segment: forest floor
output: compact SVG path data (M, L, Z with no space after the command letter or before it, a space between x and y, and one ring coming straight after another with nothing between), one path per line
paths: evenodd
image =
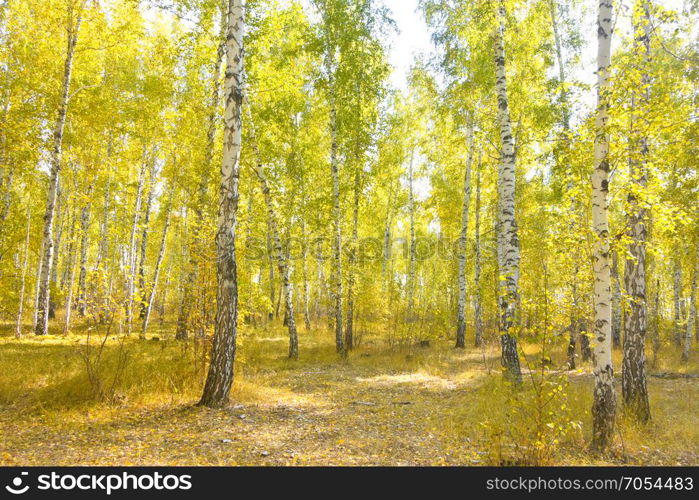
M487 465L510 464L592 464L699 465L699 386L697 354L689 364L679 365L679 352L667 345L661 352L648 383L654 421L644 426L634 424L619 411L616 444L609 456L592 456L588 451L592 382L589 364L572 373L555 369L564 363L564 344L551 348L552 365L543 370L534 362L534 374L525 373L523 388L517 391L503 382L499 371L497 342L480 349L455 350L449 340L432 340L429 346L389 346L385 341L369 337L342 362L334 352L332 334L326 329L300 334L301 361L286 360L286 338L280 325L242 334L230 407L218 411L194 406L203 384L203 345L169 339L172 326L165 324L153 329L157 340L109 339L98 362L98 343L86 354L84 332L69 336L26 337L15 341L7 324L0 332L0 465ZM523 347L529 361L537 358L537 344ZM101 387L102 401L96 400L94 387Z

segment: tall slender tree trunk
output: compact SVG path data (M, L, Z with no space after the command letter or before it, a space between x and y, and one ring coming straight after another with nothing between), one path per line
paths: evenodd
M508 377L518 383L521 382L521 371L516 337L513 331L518 314L519 291L518 289L520 256L518 230L515 213L516 163L516 154L509 109L505 63L504 39L505 21L505 9L503 0L501 0L498 10L498 25L496 30L495 57L496 79L496 88L498 107L498 119L501 142L501 156L498 175L498 239L499 299L500 315L499 326L502 352L501 361Z
M246 249L252 245L253 243L252 233L254 221L253 213L254 193L254 189L251 189L247 196L246 219L246 224L245 241ZM246 314L244 320L246 324L249 323L256 324L256 315L254 311L253 301L255 293L254 289L254 271L251 270L247 297ZM259 277L259 266L257 272Z
M608 115L611 84L609 79L611 60L612 19L612 4L610 0L602 0L599 4L597 27L598 42L597 61L598 68L597 75L598 97L596 119L596 133L594 151L595 166L592 176L592 215L593 229L596 237L593 252L594 290L595 319L593 328L594 346L594 374L595 382L593 408L592 406L593 428L592 446L596 451L604 451L612 444L616 409L616 400L612 359L611 324L611 296L609 255L610 251L608 215L609 152Z
M361 188L361 166L356 166L354 181L353 215L351 249L349 257L348 301L347 312L347 320L345 331L345 345L348 350L354 349L354 317L355 313L354 309L355 279L357 263L358 237L359 203Z
M69 264L70 268L67 286L67 290L66 303L64 317L63 335L67 335L70 330L70 325L72 316L72 312L74 289L74 285L76 270L76 264L74 255L69 256Z
M44 335L48 333L48 328L50 293L50 274L54 257L53 227L61 167L62 144L70 94L70 87L74 53L81 21L82 9L85 0L80 0L80 5L76 14L73 9L73 2L69 2L68 36L61 95L57 117L53 132L53 141L49 171L49 184L46 208L44 218L42 263L40 267L39 282L39 291L37 305L37 319L35 329L36 335ZM75 22L72 20L75 14Z
M132 326L134 297L135 293L136 248L136 235L140 219L142 198L147 160L147 154L144 146L144 152L142 164L139 173L137 190L132 221L128 254L128 264L126 310L127 336L131 334Z
M612 335L613 347L617 348L621 346L621 325L622 321L621 298L621 287L620 278L618 270L618 252L614 251L612 253L612 259L611 276L613 284L612 301Z
M93 188L92 184L87 189L86 202L81 211L80 224L80 268L78 284L78 312L80 316L84 317L86 313L87 303L86 281L87 273L87 255L89 236L89 223L91 204L91 196Z
M343 288L342 283L343 279L342 266L342 211L340 195L340 182L337 135L337 111L336 104L335 71L330 47L327 47L326 64L329 81L328 85L329 89L330 111L329 124L331 139L330 165L332 184L333 216L333 261L334 265L333 274L334 321L336 350L343 358L347 352L344 342L343 333Z
M697 300L697 289L699 278L699 242L695 242L694 267L691 288L690 302L686 328L686 332L684 338L684 344L682 356L681 358L682 362L687 362L690 356L694 325L698 321L696 304Z
M139 319L144 320L147 305L147 301L145 271L145 267L147 252L148 237L150 230L150 218L155 191L156 167L154 162L150 166L148 189L148 193L146 199L146 204L143 216L143 220L140 244L140 253L138 270L139 276L138 288L140 300Z
M167 299L168 294L170 289L172 268L173 262L172 258L169 263L165 282L159 303L158 307L159 321L162 326L164 321Z
M408 281L407 321L412 323L413 317L415 282L416 249L415 228L415 214L414 191L414 162L415 146L413 145L411 149L408 171L408 199L409 221L410 240L409 255Z
M382 261L382 271L384 291L385 293L390 292L388 285L389 283L388 264L391 257L391 233L393 209L394 182L391 178L389 189L389 194L387 202L386 213L384 227L384 239Z
M639 125L644 129L648 128L646 116L650 95L650 78L647 72L650 64L650 14L647 2L643 0L637 0L634 18L635 43L634 48L643 65L640 90L633 90L631 109L631 120L632 126L630 136L631 144L629 160L630 176L633 186L628 196L628 236L630 240L624 271L625 290L629 297L629 309L624 318L625 324L623 346L622 379L622 394L626 410L642 423L651 419L647 389L645 343L648 328L647 308L646 255L647 228L646 223L648 216L644 200L638 200L638 194L642 196L647 186L648 138L638 128L637 120L644 122Z
M235 241L237 220L239 173L242 136L242 104L244 89L244 72L243 67L244 57L243 42L245 9L243 0L229 0L227 21L227 67L225 75L225 100L223 160L221 169L218 223L218 232L216 236L217 260L217 305L214 336L208 373L200 405L211 407L221 407L227 404L234 375L234 366L236 347L238 304L238 298Z
M285 302L285 321L289 334L289 359L298 359L298 338L293 301L293 284L291 280L291 272L289 260L283 249L279 227L279 219L275 209L271 191L262 164L250 108L248 104L248 119L251 131L252 145L256 160L254 171L260 183L260 187L266 204L269 231L272 241L272 247L274 258L277 264L282 282L283 295Z
M461 227L458 244L459 245L458 266L458 289L457 324L456 348L465 348L465 335L466 323L465 318L466 296L466 256L468 227L469 209L471 190L471 170L473 158L474 140L473 122L468 129L467 146L468 150L464 176Z
M111 172L107 177L105 187L105 193L102 218L100 225L100 236L96 264L97 269L101 267L108 257L109 251L109 223L111 207L110 208L111 196ZM112 139L110 137L107 149L107 159L110 160L112 153Z
M57 283L58 265L61 244L63 220L66 212L63 208L64 203L62 202L63 196L61 186L59 182L56 206L56 223L57 227L54 236L54 257L52 262L49 283L49 287L55 289ZM54 319L57 305L55 296L52 296L49 301L49 320Z
M673 260L674 269L673 276L673 295L674 317L674 341L677 346L682 345L682 339L683 335L682 328L682 277L682 272L681 259L676 255Z
M71 256L75 250L75 222L77 215L77 206L74 206L67 220L68 230L67 255ZM60 289L64 292L71 271L69 258L63 258L63 267L61 273Z
M557 0L549 0L549 5L553 31L560 85L559 96L561 105L563 130L568 135L570 131L570 111L568 103L568 91L566 85L565 65L563 56L561 39L558 28ZM566 141L569 139L566 136Z
M210 176L209 172L216 168L213 164L214 150L214 144L216 135L220 97L220 79L222 62L227 49L226 31L228 27L229 0L224 0L221 4L221 31L219 35L219 42L215 59L212 63L211 72L212 76L205 158L198 189L198 202L195 208L195 218L192 241L189 254L189 268L186 274L178 315L176 334L176 340L184 340L188 339L189 321L192 309L194 288L199 274L199 255L201 243L201 234L203 218L203 208L207 195Z
M4 241L6 236L6 227L5 222L9 214L12 198L12 188L14 173L10 168L6 173L6 167L9 163L6 150L7 136L7 126L0 129L0 224L0 242ZM11 97L11 93L8 88L3 98L4 102L2 117L2 123L7 123L10 106ZM0 251L0 261L4 255Z
M314 310L316 319L319 320L322 314L322 299L326 290L325 277L323 269L323 260L320 253L322 250L319 242L316 258L316 277L317 283Z
M301 220L301 231L303 248L302 249L302 268L303 290L303 305L304 323L306 331L310 331L311 327L310 313L309 308L309 285L307 263L307 239L305 221L302 217Z
M172 201L174 194L174 186L172 186L166 211L166 215L160 247L155 266L152 284L145 300L145 308L143 312L142 327L141 337L145 337L147 330L150 316L152 311L157 289L157 285L159 280L161 266L166 251L168 231L170 227L171 217ZM167 283L164 290L167 291Z
M481 255L480 232L481 190L481 170L482 152L479 152L476 175L476 190L475 213L475 236L474 277L474 291L473 295L474 307L474 313L475 347L479 347L482 345L483 331L482 309L480 288L481 272Z
M74 300L74 287L76 271L76 256L73 250L76 247L75 242L76 237L75 233L76 219L75 214L70 221L70 246L71 250L67 257L68 274L65 285L66 291L66 301L64 314L63 335L67 335L70 330L70 325L72 317L72 309Z
M106 322L109 316L110 306L110 297L108 292L109 286L109 281L108 276L110 276L108 261L109 251L109 235L110 205L111 175L106 180L104 205L103 210L103 218L100 225L100 237L97 256L96 267L100 273L101 289L100 322ZM111 138L110 140L107 157L111 159Z
M570 126L570 112L566 76L561 37L559 33L559 24L557 6L557 0L549 0L549 7L553 30L557 63L559 75L559 99L561 107L562 143L563 147L566 175L570 176L568 182L568 190L573 189L572 170L569 166L570 142L571 135ZM568 344L567 359L568 368L572 370L576 368L576 349L580 335L582 333L581 346L584 361L590 358L589 338L586 332L581 332L581 326L583 322L580 317L581 312L579 308L580 303L577 284L579 269L578 261L579 257L577 249L573 249L575 262L570 281L571 306L570 311L569 340ZM571 198L571 219L569 226L571 232L575 230L576 219L580 219L578 199Z
M275 283L275 273L274 268L275 268L273 244L271 233L270 223L267 219L267 233L266 237L268 260L269 294L270 306L268 318L271 322L274 318L276 290Z
M31 224L31 210L28 206L27 213L27 223L23 261L22 267L20 291L19 296L19 301L17 321L15 333L15 338L20 338L22 333L22 325L24 301L26 278L26 274L28 263L29 248Z
M37 268L37 278L35 288L34 301L34 305L32 323L32 331L35 333L38 322L38 315L40 294L41 284L41 280L40 278L42 274L43 260L44 251L43 250L43 238L42 243L39 254L39 258Z

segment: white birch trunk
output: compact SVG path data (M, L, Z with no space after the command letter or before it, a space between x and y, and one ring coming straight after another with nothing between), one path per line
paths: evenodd
M144 147L144 155L141 167L139 171L137 191L134 206L128 253L127 279L126 315L127 331L127 335L131 334L132 328L133 306L134 302L135 288L136 247L136 234L140 218L141 206L147 159L146 151Z
M216 237L217 259L217 304L214 336L209 369L202 397L199 404L210 407L221 407L227 404L234 375L238 308L238 295L235 245L236 237L240 159L242 136L242 104L244 89L244 55L243 44L245 24L245 9L243 0L229 0L228 7L227 38L227 64L225 83L224 145L220 181L220 191L218 221L218 231Z
M82 8L85 0L81 0L77 13L73 11L73 2L69 0L69 23L68 36L61 95L57 117L53 132L53 141L49 171L49 186L44 221L42 253L39 277L39 290L36 311L37 318L34 332L38 335L44 335L48 333L50 290L49 282L54 256L53 227L61 166L62 144L70 94L70 87L74 53L81 21ZM72 22L74 13L76 16L75 23Z
M145 337L156 294L162 262L166 251L167 239L169 229L171 220L171 214L172 200L174 193L174 188L173 186L169 199L160 247L155 266L153 280L147 298L142 320L142 329L141 336ZM165 292L167 289L167 283L166 285Z
M521 382L521 370L514 328L517 316L520 251L519 247L518 230L515 213L516 155L508 102L504 44L505 16L504 2L501 0L498 10L498 25L496 29L495 65L496 69L496 88L498 107L498 120L501 143L501 156L498 175L498 258L499 280L500 332L502 353L501 360L509 378Z
M634 50L644 69L641 76L641 88L632 91L629 170L632 187L627 200L629 212L627 226L630 241L625 266L625 286L629 299L629 309L625 315L622 372L622 393L625 406L628 412L641 422L648 422L651 417L647 390L645 344L648 326L647 311L646 254L647 227L646 222L648 215L643 198L639 200L643 195L647 186L648 139L638 126L644 130L648 128L647 112L650 98L650 79L648 73L650 62L650 12L646 0L637 0L634 16L634 27L635 37Z
M683 337L682 328L682 280L682 269L680 257L675 256L674 261L673 284L673 295L674 317L674 341L677 346L681 346Z
M391 255L391 232L393 208L394 184L393 178L390 180L389 193L387 203L384 230L383 255L382 256L382 271L384 292L388 292L389 275L388 274L388 265Z
M474 280L474 292L473 296L474 304L474 318L475 340L475 346L479 348L482 344L482 333L483 327L481 297L480 288L481 268L480 222L481 198L480 192L481 180L481 151L479 153L476 176L476 190L475 213L475 235Z
M466 258L469 208L471 192L471 171L473 158L474 140L474 136L473 123L470 123L468 128L467 137L467 158L464 176L461 227L458 243L458 295L456 348L465 348L465 335L466 323L465 319L466 295Z
M600 0L599 5L597 28L598 41L597 62L598 68L597 75L598 97L596 119L596 133L594 149L594 158L595 164L592 176L592 217L593 229L596 237L593 252L594 290L594 301L595 319L593 327L594 349L594 373L595 383L592 413L593 419L593 433L592 444L594 449L601 451L610 447L613 438L616 403L612 358L611 319L610 249L608 216L609 136L608 132L610 80L612 25L612 0Z
M303 288L303 304L304 322L306 330L310 332L311 324L309 306L310 295L307 264L307 237L306 232L305 221L302 217L301 222L302 246L303 244L302 255L302 266Z
M74 257L70 256L70 268L67 288L67 292L65 310L64 318L63 335L68 335L70 328L74 290L74 285L76 270L76 265Z
M40 292L41 280L40 278L42 274L43 258L44 251L43 250L43 239L42 244L39 253L37 271L37 278L35 286L34 303L33 315L32 324L32 332L36 331L36 327L38 322L38 308Z
M411 154L408 169L408 177L409 197L408 201L409 217L410 244L409 251L408 288L407 321L412 322L414 302L415 278L416 249L415 232L415 225L414 182L414 174L413 170L414 164L415 145L411 149Z
M78 311L79 315L84 317L86 313L87 303L86 283L87 271L87 259L88 241L89 221L91 205L91 197L93 186L89 185L87 192L87 200L81 211L80 236L81 236L80 249L80 267L78 285Z
M358 236L359 201L361 189L361 167L357 164L354 179L354 191L351 248L349 259L348 301L347 312L347 320L345 331L345 341L346 349L351 350L354 348L354 297L355 277L357 264Z
M690 302L685 335L684 338L684 344L682 356L681 358L682 362L688 362L690 355L694 326L697 321L697 311L696 307L697 297L697 289L699 278L699 244L695 244L694 267L691 289Z
M140 300L139 319L143 320L145 315L145 310L147 306L145 268L149 231L150 233L150 216L155 192L156 172L155 160L150 166L148 191L144 213L140 243L140 253L138 269L139 278L138 285L138 293Z
M612 299L612 337L613 347L617 348L621 346L622 313L621 308L621 286L618 268L618 252L614 251L612 254L612 259L611 276L613 284Z
M27 210L27 224L25 240L25 244L21 277L21 283L19 297L19 303L17 321L15 333L15 338L20 338L22 333L22 324L26 277L26 273L28 265L29 245L30 240L31 218L31 212L29 207Z
M289 359L298 359L298 339L293 302L293 284L290 276L291 272L289 260L283 250L279 227L278 216L275 209L271 191L262 165L250 109L248 105L249 120L251 131L252 145L256 160L254 170L260 184L267 210L269 231L272 241L272 250L274 259L277 264L282 282L283 297L285 301L285 321L289 334Z
M337 111L336 106L335 69L332 62L331 47L327 47L326 64L329 82L330 117L329 122L331 140L330 165L332 184L333 216L333 257L334 267L333 271L334 287L333 293L334 297L334 321L336 348L337 353L344 357L347 352L344 342L343 333L343 291L342 280L343 276L342 269L342 212L340 196L340 181L337 136Z

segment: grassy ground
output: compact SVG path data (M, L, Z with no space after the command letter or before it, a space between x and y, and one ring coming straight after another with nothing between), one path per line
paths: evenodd
M638 427L619 414L617 444L607 457L588 454L592 381L588 366L569 374L556 369L563 364L564 345L552 349L553 364L541 373L536 344L524 347L535 373L525 373L524 389L515 392L500 379L496 342L483 349L454 350L450 341L432 341L429 347L390 347L381 339L369 337L343 362L334 353L332 334L325 329L301 334L301 361L286 361L286 339L282 327L243 333L231 406L221 411L194 407L202 386L204 346L171 340L172 327L166 324L153 328L158 340L108 340L99 363L97 343L86 357L85 334L14 340L7 325L0 336L0 465L45 465L307 465L645 464L650 465L699 464L699 378L649 378L653 423ZM652 371L698 374L699 363L679 365L679 352L666 346Z

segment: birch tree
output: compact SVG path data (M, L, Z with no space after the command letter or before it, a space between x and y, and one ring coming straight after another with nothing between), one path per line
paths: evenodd
M611 328L611 291L609 225L608 220L609 164L609 134L608 130L609 114L609 105L612 26L612 4L610 0L600 0L597 23L597 38L598 42L597 59L597 106L595 127L596 131L594 150L594 170L592 176L592 220L593 230L596 238L593 251L594 289L594 300L595 318L593 330L594 344L594 398L592 410L593 426L592 446L597 450L604 451L610 446L613 438L616 403L612 357Z
M497 247L500 289L499 294L500 318L500 331L502 354L501 359L508 376L517 382L521 381L521 373L517 343L514 329L517 319L519 271L520 256L518 230L515 212L516 154L509 109L505 63L504 36L506 15L504 1L500 0L497 12L497 24L495 32L495 62L496 88L498 108L497 113L501 144L500 159L498 174L498 240Z
M227 69L225 75L224 147L220 181L218 224L218 231L216 236L217 268L217 303L214 336L208 373L200 405L211 407L220 407L227 404L234 374L234 366L236 347L238 296L235 243L237 218L239 173L242 136L242 103L244 92L244 57L243 42L245 26L245 7L242 0L229 0L228 6L226 48Z
M687 322L682 355L681 360L685 363L689 361L694 330L697 320L697 289L699 278L699 244L697 244L695 237L695 252L693 258L694 262L694 266L692 278L690 301Z
M79 315L84 317L86 313L87 303L87 286L86 282L87 274L87 256L89 240L89 225L91 205L91 197L94 185L90 184L87 190L85 203L81 211L80 222L80 267L78 285L78 311Z
M361 188L361 166L355 165L353 196L352 228L351 241L351 246L349 258L348 300L347 313L347 321L345 331L345 345L348 350L352 350L354 346L355 288L357 265L358 239L359 213L359 203Z
M195 216L192 241L190 246L189 265L186 276L180 304L177 322L176 339L185 341L188 337L189 321L192 310L193 296L193 291L198 276L200 263L199 258L202 241L203 207L207 195L209 181L211 177L209 172L213 169L214 145L219 117L218 109L220 102L220 84L221 68L226 49L226 36L228 8L227 0L223 0L220 4L220 32L217 39L217 48L215 57L210 64L211 79L210 94L208 105L208 111L205 158L198 180L197 199L193 212Z
M414 165L416 144L413 143L410 149L407 173L408 181L408 201L409 233L410 239L408 269L407 282L407 321L410 322L414 321L413 315L416 273L416 245L415 222L415 207L414 184Z
M291 266L288 258L283 249L279 226L279 219L274 204L270 187L262 165L255 130L250 111L248 106L250 130L251 128L252 146L255 154L256 162L254 168L255 174L258 178L266 206L269 231L271 238L273 256L278 267L281 279L285 304L285 320L289 335L289 351L288 358L293 359L298 359L299 353L297 332L293 299L293 284L291 278Z
M28 266L29 247L31 224L31 212L29 207L27 210L27 223L26 230L24 251L21 275L21 281L19 297L19 303L16 328L15 331L15 338L19 339L22 334L22 330L23 312L25 291L26 279L26 273Z
M346 347L344 343L343 328L342 242L342 210L340 194L340 180L337 131L337 117L335 77L335 47L332 43L328 42L326 58L326 69L328 81L330 113L329 120L329 126L331 139L330 160L330 170L332 182L333 226L333 286L335 333L336 352L342 356L346 356Z
M683 291L682 268L680 257L676 256L673 259L673 310L674 314L673 333L673 337L674 343L679 347L682 343L682 289Z
M468 125L467 136L467 158L465 168L463 187L463 201L461 223L461 227L458 244L459 251L458 258L458 297L456 348L465 348L465 335L466 323L465 319L466 295L466 257L468 226L470 197L471 193L471 168L473 159L474 141L474 132L472 120Z
M630 241L624 271L625 290L629 297L629 308L624 317L625 323L624 333L622 373L622 393L625 407L639 422L646 422L651 419L645 370L646 366L645 343L648 321L647 312L646 259L647 220L649 215L645 206L644 196L648 181L647 177L649 149L649 141L645 131L648 130L647 112L650 98L650 78L648 73L650 62L650 37L651 33L649 4L644 0L637 0L634 10L634 29L635 33L634 54L641 67L640 86L632 92L629 168L629 174L633 185L628 195L628 237Z
M476 174L476 194L475 207L474 250L474 291L473 295L474 319L474 343L475 347L481 347L483 340L483 326L481 296L480 288L481 276L481 199L481 176L482 154L480 150L479 151Z
M63 74L61 94L56 121L53 130L52 144L50 162L48 191L43 230L43 248L38 283L38 295L36 311L37 318L35 329L36 335L44 335L48 333L50 293L49 281L54 258L54 237L53 232L57 194L58 194L63 146L63 139L70 95L71 81L74 55L86 0L67 0L67 43Z
M137 188L133 212L128 251L127 279L126 288L126 313L127 335L131 335L135 290L136 252L136 236L139 224L141 213L141 208L147 162L147 157L146 148L144 147L142 160L137 183Z
M167 240L171 219L172 205L174 193L174 185L170 190L169 200L166 209L166 213L162 236L158 254L155 265L152 282L144 300L145 305L142 318L142 327L141 336L145 337L156 294L160 273L162 263L166 252ZM164 290L167 293L167 283Z

